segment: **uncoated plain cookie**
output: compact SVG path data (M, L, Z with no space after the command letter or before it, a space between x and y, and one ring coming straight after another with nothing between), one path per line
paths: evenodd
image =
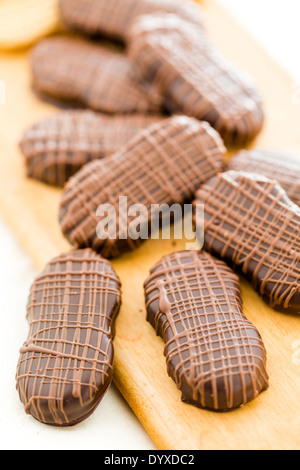
M114 353L112 339L114 332L114 321L120 307L120 282L110 263L102 258L90 249L71 252L60 256L49 263L41 275L37 277L31 289L28 305L28 319L30 323L30 331L27 340L21 348L16 378L18 391L26 412L42 423L58 426L72 426L87 418L95 409L103 397L112 380Z
M31 64L33 79L33 85L37 92L66 100L80 103L95 110L110 113L142 113L157 112L161 106L152 102L144 90L136 84L133 78L133 68L129 59L123 54L98 43L68 36L55 36L44 40L34 47L31 57Z
M135 64L140 80L148 84L149 94L164 99L164 106L171 112L178 112L189 115L208 122L220 133L227 145L244 145L258 134L262 127L264 118L261 97L251 79L226 60L220 54L210 42L204 32L185 20L175 15L144 15L136 20L129 33L129 56Z
M182 401L215 411L228 411L246 404L268 388L268 375L266 369L266 351L259 332L246 318L243 313L241 294L238 278L225 263L214 258L205 252L187 251L168 255L155 265L145 284L145 296L147 311L147 319L166 343L165 350L168 372L182 393Z
M59 26L59 14L57 0L0 0L0 50L18 50L27 47L43 37L56 31ZM22 23L20 26L20 19Z
M257 291L270 306L277 310L287 313L300 314L300 208L291 201L277 182L260 175L245 172L229 171L217 176L197 191L195 203L205 204L205 249L227 262L250 280ZM200 222L195 220L196 224Z
M294 202L300 206L300 156L288 151L271 149L253 149L251 150L244 150L235 155L230 161L228 165L228 169L231 170L251 172L263 175L271 179L277 180L281 186L286 192L289 198Z
M65 26L73 30L83 32L90 35L96 35L100 34L125 42L132 22L140 15L153 13L160 11L167 13L175 13L202 28L203 26L200 6L196 4L191 0L110 0L59 0L60 13Z
M20 142L20 146L25 158L28 177L53 185L62 187L70 177L80 170L82 166L93 160L103 158L113 154L124 145L142 129L164 118L158 115L135 114L129 115L106 115L87 110L69 111L61 112L40 121L35 124L25 132Z
M77 247L89 246L106 257L114 257L137 248L142 242L141 238L130 234L129 227L132 220L128 215L129 208L136 204L142 204L148 213L142 211L138 226L148 229L151 218L151 206L166 204L181 204L192 201L194 193L198 187L222 170L225 150L221 138L209 125L185 116L176 116L155 124L143 130L122 149L111 157L88 164L73 177L65 186L60 206L59 219L63 233L71 243ZM98 207L105 208L109 204L115 211L116 219L114 223L112 211L109 216L112 226L106 231L105 226L99 229L99 225L105 217L98 214ZM120 197L127 198L126 205L120 205Z

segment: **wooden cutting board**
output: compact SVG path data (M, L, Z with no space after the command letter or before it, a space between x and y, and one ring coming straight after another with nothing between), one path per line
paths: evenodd
M300 341L300 319L276 313L266 306L248 284L243 281L242 286L246 315L260 330L268 351L268 366L271 384L270 390L242 409L226 414L218 414L198 409L180 402L180 393L171 379L167 376L165 359L163 355L164 343L145 320L145 310L143 296L143 283L152 265L164 255L184 247L184 242L158 241L149 240L141 249L114 262L114 266L121 278L123 286L123 306L117 322L117 335L115 339L116 363L115 383L159 449L300 449L300 354L296 341ZM39 101L31 92L28 58L26 53L0 55L0 80L4 80L7 86L7 104L0 106L0 209L39 270L53 257L70 248L61 235L57 219L60 191L26 179L22 158L16 144L23 130L36 120L56 111L53 107ZM208 0L205 4L207 28L212 38L227 57L252 74L264 96L267 118L264 130L254 145L288 149L300 151L300 105L293 104L293 80L277 65L267 55L220 6Z

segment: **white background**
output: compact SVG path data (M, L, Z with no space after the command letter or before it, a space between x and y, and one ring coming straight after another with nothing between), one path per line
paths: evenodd
M300 0L219 0L219 3L227 7L238 20L248 29L271 55L296 78L300 79L300 59L299 55L300 37Z
M2 449L103 449L107 450L154 449L154 445L119 393L112 387L95 413L85 422L75 428L67 429L57 429L41 425L29 416L26 416L15 389L15 370L20 346L26 338L28 331L25 315L28 291L36 272L27 256L18 245L14 237L0 217L0 312L1 316L0 347L0 372L1 376L0 397L0 445ZM299 26L300 8L300 0L219 0L222 4L228 6L240 21L261 43L274 57L296 77L300 77L300 62L299 58L300 30Z

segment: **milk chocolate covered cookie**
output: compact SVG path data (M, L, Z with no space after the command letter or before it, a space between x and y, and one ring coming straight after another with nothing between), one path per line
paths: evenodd
M300 205L300 156L287 151L284 151L272 149L254 149L247 151L242 151L233 157L229 163L228 169L231 170L251 172L263 175L271 179L277 180L292 201L299 205Z
M125 42L131 24L140 15L152 13L159 11L167 13L175 13L190 22L194 23L198 28L202 28L201 8L191 0L108 0L59 0L60 12L64 25L71 29L80 31L90 35L96 35L100 34Z
M122 149L111 157L88 164L73 177L69 181L65 187L61 202L59 218L63 233L72 244L78 247L90 246L105 257L113 257L138 247L142 241L140 234L150 223L153 205L159 206L163 204L171 205L175 203L181 204L191 201L197 188L221 170L223 166L222 160L225 151L221 138L209 125L185 116L176 116L155 124L143 130ZM133 234L129 225L137 219L139 228ZM129 213L130 209L135 210L136 216Z
M252 283L254 287L269 305L275 309L288 313L300 314L300 209L287 196L285 192L275 180L271 180L263 176L242 172L230 171L219 175L200 188L196 195L196 201L205 205L205 248L213 254L226 261L236 269L244 274Z
M84 165L93 160L103 158L113 154L124 145L142 129L162 119L162 116L141 114L123 115L117 115L111 116L84 110L78 111L72 110L58 113L37 123L24 133L20 143L21 149L25 157L28 176L52 185L61 186Z
M157 111L159 106L151 102L145 91L136 84L132 77L133 69L131 62L124 54L114 51L102 45L81 39L65 36L58 36L44 39L33 50L31 59L34 88L40 93L70 101L78 102L92 109L109 113L131 113L136 112L145 113Z
M175 15L158 15L146 15L138 18L132 27L129 37L129 56L136 65L137 71L142 80L148 84L150 95L163 97L165 107L171 112L180 112L209 122L221 135L227 144L243 145L255 137L262 128L263 120L263 114L261 98L251 79L226 60L220 54L210 42L204 32L196 28L190 23Z
M225 263L214 258L205 252L188 251L171 254L162 259L151 271L151 275L145 283L145 294L147 310L147 319L166 343L165 350L168 372L181 391L183 401L204 408L217 411L228 411L246 404L268 388L268 375L266 371L266 351L259 332L244 316L238 278Z
M27 413L43 423L58 426L69 426L77 424L89 416L96 408L111 383L113 372L113 359L114 353L112 339L114 328L113 324L120 307L120 282L110 263L102 258L90 249L71 252L58 257L49 263L43 272L35 281L31 289L28 305L28 319L30 323L30 331L27 340L21 348L16 378L19 395Z

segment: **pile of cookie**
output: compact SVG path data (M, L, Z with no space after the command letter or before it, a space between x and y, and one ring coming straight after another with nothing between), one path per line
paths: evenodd
M208 39L198 5L190 0L60 0L60 11L66 33L43 40L33 49L31 57L33 84L39 95L69 108L36 124L26 132L21 141L29 177L63 188L59 214L60 228L75 249L50 262L32 286L28 305L29 335L22 348L17 370L17 389L27 412L43 423L60 426L74 425L88 417L98 405L112 380L114 323L121 304L121 285L109 259L137 249L144 240L130 236L126 207L142 203L149 211L152 205L192 203L205 205L204 250L175 252L165 257L153 267L144 285L147 319L164 341L168 372L181 391L183 401L208 410L227 411L241 407L267 389L269 381L266 365L266 350L259 332L244 315L238 274L243 274L271 307L287 314L300 314L300 158L289 153L270 150L241 150L226 166L224 157L228 147L244 147L261 131L264 119L262 99L251 79L225 60ZM101 236L99 206L114 206L118 226L113 236ZM139 219L140 226L149 226L148 212ZM120 196L127 196L128 206L119 206ZM194 211L195 227L203 223Z

